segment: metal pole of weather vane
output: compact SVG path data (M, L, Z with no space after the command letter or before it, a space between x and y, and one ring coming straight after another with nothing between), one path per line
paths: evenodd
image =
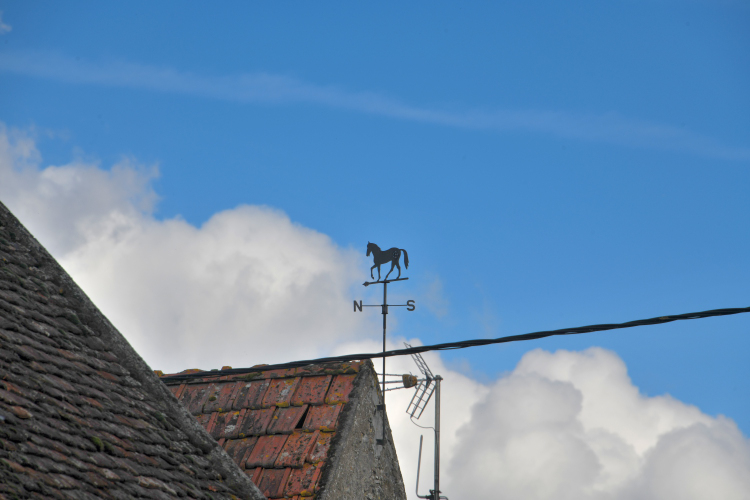
M376 441L381 446L385 444L386 432L385 420L386 416L385 409L385 381L386 373L385 369L386 361L385 353L386 349L387 317L389 307L407 307L407 311L415 311L415 300L407 300L407 304L387 304L387 287L388 283L408 280L408 277L401 278L401 268L399 263L402 253L405 267L408 270L409 262L408 255L405 249L393 248L383 251L376 244L368 242L367 249L367 256L373 255L374 263L371 269L371 279L375 279L372 271L377 267L378 273L378 279L374 281L362 283L365 287L376 284L383 284L383 304L366 305L362 304L362 300L358 301L354 300L354 312L362 312L363 307L381 307L383 318L383 353L382 368L383 372L382 389L382 404L378 405L378 410L382 411L382 437ZM381 276L380 265L391 263L391 268L384 279L381 280ZM394 279L388 279L395 266L398 270L398 276Z

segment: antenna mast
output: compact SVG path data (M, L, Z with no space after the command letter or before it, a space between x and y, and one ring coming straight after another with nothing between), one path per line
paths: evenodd
M435 418L434 435L435 439L434 458L434 489L430 490L430 494L423 496L418 494L419 473L419 469L421 465L421 453L423 436L420 436L420 445L418 462L417 481L417 497L434 500L448 500L448 497L440 496L439 482L440 476L440 385L443 378L439 375L434 375L431 371L422 357L420 353L412 354L413 360L417 365L425 378L420 380L415 393L406 411L412 419L419 419L423 412L433 393L435 393ZM407 348L413 347L407 343L404 343Z

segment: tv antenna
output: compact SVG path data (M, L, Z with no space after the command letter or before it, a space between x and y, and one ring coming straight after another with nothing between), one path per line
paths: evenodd
M435 438L434 461L434 487L428 495L419 495L419 479L423 440L423 435L420 439L416 485L416 493L419 498L434 500L448 500L448 497L440 495L439 485L440 447L440 385L443 378L439 375L434 375L420 353L410 355L422 373L423 379L409 374L400 375L392 374L383 374L392 377L400 377L400 380L385 381L385 376L382 384L393 384L402 383L401 387L388 388L384 390L393 390L417 386L415 392L407 408L406 412L415 425L414 419L419 419L433 394L435 394L435 423L433 428ZM405 341L404 345L408 348L413 348Z

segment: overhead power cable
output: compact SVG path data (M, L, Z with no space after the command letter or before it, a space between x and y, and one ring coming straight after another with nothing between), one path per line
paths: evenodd
M675 315L671 315L620 323L593 325L523 334L490 339L477 339L431 345L419 346L403 349L397 349L383 352L354 354L321 358L268 365L263 365L247 368L228 369L219 371L204 371L195 373L170 375L162 377L172 380L184 380L209 376L241 374L281 369L296 368L314 364L333 362L341 362L377 358L408 355L432 351L439 351L538 339L561 335L570 335L669 323L669 322L738 314L750 312L750 307L742 308L728 308Z

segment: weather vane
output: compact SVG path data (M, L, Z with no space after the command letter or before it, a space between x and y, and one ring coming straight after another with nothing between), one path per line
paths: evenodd
M407 251L396 247L383 251L374 243L368 242L366 256L373 254L374 263L370 270L372 279L374 280L373 270L377 267L378 271L378 280L369 282L365 281L362 285L366 287L375 284L383 284L383 303L379 305L363 305L361 300L354 300L354 312L362 312L364 307L380 307L383 315L383 359L382 363L383 371L383 384L382 389L383 401L379 408L383 413L383 430L382 439L378 440L378 444L384 445L385 441L385 381L386 373L385 369L386 361L385 355L386 349L386 335L388 307L406 307L408 311L414 311L416 307L414 300L407 300L407 304L387 304L387 287L388 283L408 280L408 277L401 278L401 269L399 262L402 252L404 257L404 265L408 270L409 262ZM389 262L391 263L391 268L386 275L385 279L381 280L380 266ZM388 279L395 266L398 270L398 276L394 279Z

